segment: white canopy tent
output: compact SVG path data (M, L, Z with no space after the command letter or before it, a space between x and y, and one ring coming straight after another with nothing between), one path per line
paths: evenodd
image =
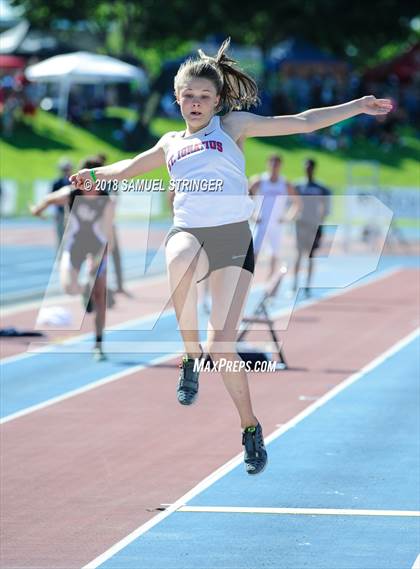
M88 84L138 81L142 87L146 82L145 73L139 68L108 56L81 51L52 57L26 68L25 73L27 78L31 81L56 83L60 84L59 107L59 115L66 119L70 89L72 84Z
M23 20L13 27L8 29L0 34L0 54L14 54L16 50L26 36L29 29L29 23L25 20Z

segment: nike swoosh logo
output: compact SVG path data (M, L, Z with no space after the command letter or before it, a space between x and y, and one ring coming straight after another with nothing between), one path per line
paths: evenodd
M215 130L208 132L210 133L205 133L204 136L208 136L208 135L213 133L216 129L213 129Z
M245 255L240 255L232 256L232 260L245 257L247 255L243 254Z

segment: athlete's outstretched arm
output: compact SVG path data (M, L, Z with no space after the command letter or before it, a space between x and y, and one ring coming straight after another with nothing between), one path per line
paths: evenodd
M40 216L45 209L52 205L64 205L68 203L70 193L73 188L69 185L64 186L57 191L49 193L36 205L30 204L29 208L33 216Z
M295 115L283 116L265 117L245 112L231 113L238 116L234 118L239 122L243 137L257 137L272 136L307 133L330 126L334 124L362 113L373 115L385 115L392 110L392 102L388 99L378 99L373 96L367 96L342 104L334 106L316 109L311 109Z
M161 139L155 146L148 150L139 154L133 158L120 161L102 167L94 168L94 174L97 180L118 180L129 179L165 165L165 156L161 141ZM77 187L81 187L86 180L92 182L91 169L83 169L70 176L71 183Z

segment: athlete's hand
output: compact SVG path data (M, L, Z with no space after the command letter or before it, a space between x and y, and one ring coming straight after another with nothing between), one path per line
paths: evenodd
M369 96L365 96L360 99L359 100L361 111L366 114L373 115L385 115L389 113L393 109L393 105L391 99L377 99L375 96L371 95Z
M29 209L32 215L40 217L42 217L42 210L37 206L33 204L29 204Z
M90 173L90 169L82 169L69 177L70 183L78 189L84 189L90 191L95 185Z

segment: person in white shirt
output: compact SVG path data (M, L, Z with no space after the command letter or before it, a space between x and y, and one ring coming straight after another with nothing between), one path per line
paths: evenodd
M392 109L391 101L368 96L337 106L310 110L291 116L267 117L244 111L259 101L257 83L239 68L226 53L230 40L226 40L213 58L199 50L199 58L186 60L177 71L174 83L176 100L186 124L184 131L164 134L154 147L132 158L91 170L83 169L71 177L72 183L78 187L96 180L121 180L138 176L166 164L171 177L171 188L174 192L174 226L166 238L166 258L173 303L186 350L177 389L178 401L187 406L196 399L198 390L198 371L193 367L203 352L199 340L197 309L197 282L209 277L212 304L207 333L207 351L215 364L224 358L231 364L221 372L226 387L240 415L246 472L253 475L262 471L268 462L261 427L253 411L246 372L236 351L236 341L242 313L251 283L254 266L252 238L248 222L253 210L253 202L248 193L248 182L245 173L245 160L242 149L246 138L304 133L326 127L361 113L384 115Z
M254 240L254 253L256 257L267 244L271 251L268 279L276 272L282 256L282 240L284 229L284 224L293 220L298 213L300 206L300 200L293 186L281 175L282 160L279 154L272 154L267 161L267 171L250 179L249 195L255 196L259 195L262 199L257 218L257 228Z

